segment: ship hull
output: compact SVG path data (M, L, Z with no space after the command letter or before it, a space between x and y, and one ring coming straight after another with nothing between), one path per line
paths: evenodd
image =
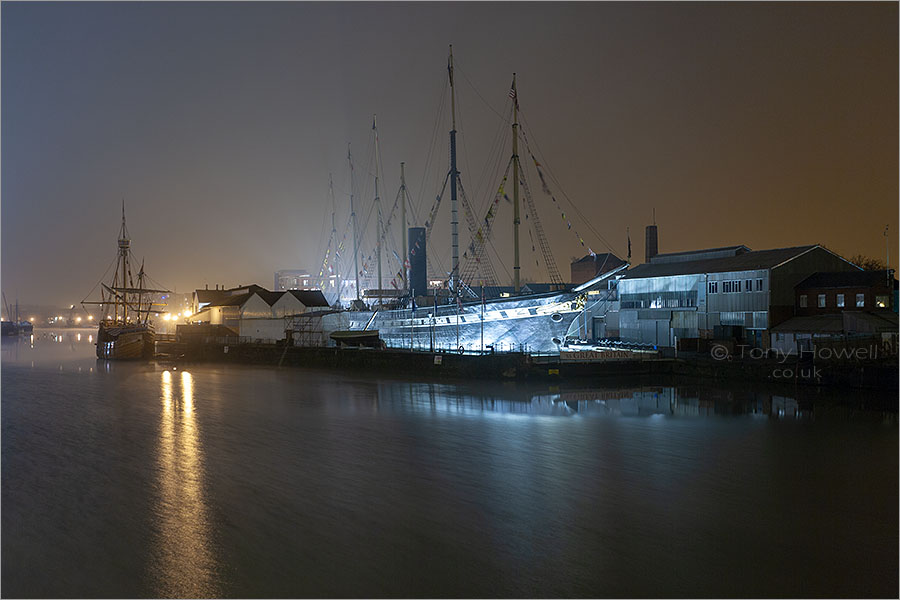
M386 347L468 352L512 350L533 353L558 353L574 320L578 317L584 307L584 297L573 292L564 292L550 295L522 297L462 304L458 309L455 305L432 307L378 311L351 311L325 316L329 321L323 324L327 330L377 330Z
M149 325L122 325L101 323L98 332L96 348L97 358L107 360L130 360L149 359L153 358L155 349L155 333Z

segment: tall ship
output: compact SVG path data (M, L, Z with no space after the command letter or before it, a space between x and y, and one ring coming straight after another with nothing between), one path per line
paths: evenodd
M385 347L462 352L481 352L493 350L515 350L532 353L558 353L567 341L589 337L589 314L603 314L615 297L608 280L629 266L628 262L605 272L577 287L562 284L531 197L526 194L526 220L530 214L538 242L555 281L545 293L525 293L520 284L519 237L520 213L519 185L520 181L518 103L515 74L509 96L512 100L512 153L503 180L483 221L474 221L470 205L463 204L472 240L464 254L467 261L461 274L458 237L458 202L461 185L457 168L455 99L453 88L453 56L451 47L448 64L451 113L450 148L450 169L444 185L449 183L451 207L451 266L443 295L426 288L425 240L434 222L435 206L425 228L411 228L409 232L410 249L408 255L404 237L403 256L407 257L406 268L418 258L421 264L419 283L412 267L404 282L409 283L407 295L391 307L384 306L379 298L374 310L351 310L323 316L323 327L335 342L368 345L377 338ZM484 299L484 286L474 286L476 266L489 266L486 247L500 198L512 203L514 244L513 290L499 298ZM537 159L531 154L545 193L550 193ZM382 291L379 243L378 252L378 293ZM361 307L357 269L357 294L351 308ZM511 179L512 200L506 195L505 186ZM401 195L405 193L405 183L401 176ZM416 237L424 243L413 247ZM360 254L354 246L354 258ZM354 242L359 237L354 230Z
M101 301L82 301L82 305L100 305L101 311L96 346L96 354L99 359L110 360L152 359L155 351L155 333L150 318L151 312L158 311L166 304L153 302L154 295L169 293L164 289L153 289L145 287L146 275L142 264L136 276L132 273L131 241L127 229L123 202L121 227L117 243L118 247L115 270L112 279L108 284L101 281Z

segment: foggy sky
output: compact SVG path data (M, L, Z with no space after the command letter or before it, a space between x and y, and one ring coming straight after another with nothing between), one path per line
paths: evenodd
M121 201L125 200L133 251L156 281L181 293L215 283L272 285L273 271L290 267L318 271L330 226L329 174L334 175L339 236L343 230L349 199L348 141L353 150L360 221L373 201L372 118L377 113L383 178L380 185L386 212L397 193L401 160L421 226L447 170L448 121L435 121L446 81L448 44L453 44L457 75L460 171L479 220L499 182L485 173L499 131L509 155L509 133L495 111L506 114L511 74L516 71L526 133L564 192L618 255L625 256L626 228L630 226L635 265L643 260L643 231L655 207L661 253L742 243L756 249L821 243L846 256L859 253L885 258L884 226L890 224L891 263L898 262L898 4L372 3L2 3L2 287L24 303L77 304L91 290L115 255ZM570 258L609 249L569 207L566 214L587 244L583 248L534 180L534 199L564 279L568 280ZM510 211L504 207L495 224L494 242L504 261L497 274L512 273ZM442 206L429 253L449 265L449 195ZM527 230L522 230L523 278L548 279L536 265ZM469 241L462 224L459 253ZM370 232L360 251L375 246Z

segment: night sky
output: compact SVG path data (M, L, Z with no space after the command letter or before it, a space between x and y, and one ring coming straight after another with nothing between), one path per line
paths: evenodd
M377 112L382 168L381 195L387 212L398 191L400 161L404 161L418 225L425 219L446 171L449 117L439 110L446 84L448 44L455 46L462 181L480 219L496 187L494 155L510 154L508 129L503 125L512 73L516 71L525 131L543 164L561 185L550 184L574 229L570 230L536 178L529 182L560 271L568 280L570 258L609 249L624 256L629 226L635 264L643 261L643 232L655 207L661 253L742 243L756 249L821 243L846 256L860 253L885 258L884 226L890 224L891 264L898 262L898 4L558 3L47 3L2 3L2 285L7 297L30 303L65 305L83 300L115 256L121 201L125 201L134 252L156 281L181 293L216 283L272 285L273 271L292 267L318 271L330 226L329 173L334 176L339 236L346 221L349 186L347 143L352 145L361 223L373 199L372 118ZM494 265L500 275L512 271L510 209L503 206L495 226L495 244L505 261ZM432 236L431 255L449 265L449 193ZM546 280L525 229L521 230L523 278ZM367 253L375 245L370 231L360 250ZM591 226L562 198L573 201ZM469 239L462 225L461 254ZM507 149L493 148L499 134Z

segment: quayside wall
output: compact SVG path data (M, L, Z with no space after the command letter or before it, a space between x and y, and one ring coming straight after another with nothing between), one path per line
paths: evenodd
M666 375L688 380L766 382L790 385L810 385L897 390L899 384L897 362L860 363L827 361L814 363L794 360L751 360L717 361L704 356L634 360L614 360L584 363L560 361L558 356L533 356L522 353L502 353L479 355L389 349L306 347L248 343L232 345L208 343L182 346L175 360L179 363L205 362L251 364L278 366L325 368L382 375L437 379L521 380L586 380L622 376L647 376Z

